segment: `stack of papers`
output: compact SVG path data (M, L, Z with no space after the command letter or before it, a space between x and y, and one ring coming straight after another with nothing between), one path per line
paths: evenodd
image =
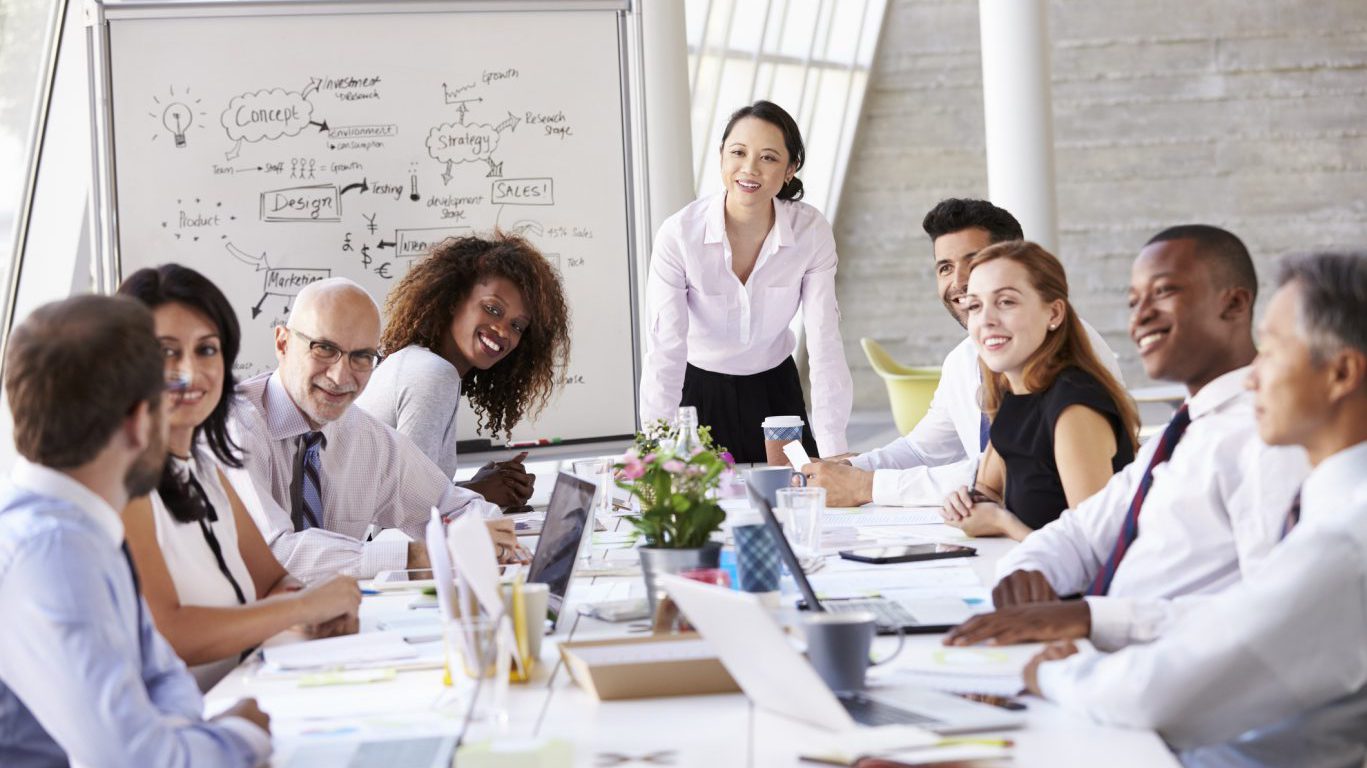
M1026 663L1045 646L1041 643L1006 646L947 647L936 644L907 643L896 662L896 669L879 678L879 683L898 685L913 684L951 693L975 693L1009 697L1017 695L1024 689L1023 672Z
M405 641L405 633L401 631L380 631L269 647L263 650L266 671L279 673L294 672L311 672L336 669L360 669L395 666L408 666L425 661L420 654L421 646ZM438 666L442 660L438 653L436 659Z

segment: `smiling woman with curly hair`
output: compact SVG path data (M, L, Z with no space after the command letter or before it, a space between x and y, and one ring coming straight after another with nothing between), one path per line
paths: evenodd
M519 236L496 232L488 238L473 236L447 239L410 269L388 295L385 307L387 322L381 341L386 358L376 370L357 404L411 438L448 476L456 470L456 413L462 391L473 407L481 430L491 435L507 434L515 425L545 408L570 349L568 310L559 277L539 251ZM505 506L523 503L531 492L530 477L522 470L520 458L486 467L466 486Z

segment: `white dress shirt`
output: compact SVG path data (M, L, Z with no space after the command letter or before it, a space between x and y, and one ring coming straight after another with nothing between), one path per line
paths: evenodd
M1222 374L1186 401L1191 422L1167 461L1155 467L1139 518L1139 533L1118 566L1106 597L1088 597L1094 645L1109 650L1154 639L1185 609L1230 586L1252 573L1280 538L1286 514L1309 466L1304 451L1298 447L1269 447L1258 438L1252 395L1243 387L1250 370L1247 366ZM998 578L1017 570L1041 571L1059 595L1084 593L1110 557L1140 481L1160 441L1154 438L1143 445L1132 464L1113 476L1103 489L1027 538L997 563Z
M1175 747L1190 750L1181 756L1187 765L1361 766L1367 756L1367 443L1360 443L1321 462L1307 478L1301 492L1301 521L1273 551L1255 574L1182 617L1159 640L1111 654L1087 652L1039 666L1038 681L1046 697L1102 723L1156 729Z
M775 368L793 353L797 341L789 326L801 305L810 368L812 433L822 456L846 452L845 432L852 403L853 386L844 353L835 288L837 257L832 228L814 207L797 201L774 201L774 221L747 282L741 283L732 269L732 254L725 227L724 191L694 201L663 223L655 239L647 288L648 338L640 390L642 422L674 417L681 400L686 363L711 372L748 376Z
M437 506L446 517L467 511L487 518L499 516L500 510L477 493L456 485L407 438L358 407L348 407L341 417L321 428L327 444L321 453L321 495L324 509L322 527L295 531L290 513L295 466L303 437L311 428L278 379L278 371L259 375L238 385L239 401L232 410L233 435L244 450L244 469L226 471L277 558L292 575L308 581L338 573L369 579L381 570L406 568L408 542L399 540L362 541L371 527L398 528L415 541L422 541L431 506ZM251 482L236 479L245 472ZM242 491L253 485L255 492Z
M966 337L944 360L939 381L927 413L908 434L897 438L886 446L850 459L856 468L874 472L873 502L881 505L904 506L939 506L955 488L971 484L981 448L982 413L978 398L981 376L977 349L971 337ZM1123 383L1115 354L1098 332L1087 323L1082 321L1096 355L1117 380Z

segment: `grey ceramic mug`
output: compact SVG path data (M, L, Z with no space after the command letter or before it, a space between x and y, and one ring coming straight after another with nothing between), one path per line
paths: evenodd
M876 619L873 613L863 611L837 612L808 612L803 614L802 623L807 643L807 657L819 675L834 692L843 693L862 691L865 687L865 676L867 667L884 663L896 657L902 649L905 638L899 633L897 647L891 655L874 662L870 657L871 645L876 632Z
M804 475L795 471L790 467L757 467L745 471L746 480L767 500L772 508L777 508L776 491L794 485L794 477L797 485L806 485L806 479Z

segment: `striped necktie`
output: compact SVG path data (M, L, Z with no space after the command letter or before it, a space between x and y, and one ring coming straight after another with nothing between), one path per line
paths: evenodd
M1281 538L1284 539L1299 522L1301 510L1301 498L1299 490L1295 496L1289 509L1283 527Z
M295 530L300 531L310 528L322 527L323 513L323 505L321 495L321 452L325 446L325 437L321 431L314 431L301 436L302 448L296 468L296 479L299 490L292 516Z
M1161 436L1158 446L1141 478L1120 533L1105 566L1097 575L1088 590L1086 595L1095 596L1106 595L1120 563L1138 534L1138 520L1144 501L1152 483L1152 475L1156 466L1168 460L1191 421L1187 406L1184 404L1175 414Z

